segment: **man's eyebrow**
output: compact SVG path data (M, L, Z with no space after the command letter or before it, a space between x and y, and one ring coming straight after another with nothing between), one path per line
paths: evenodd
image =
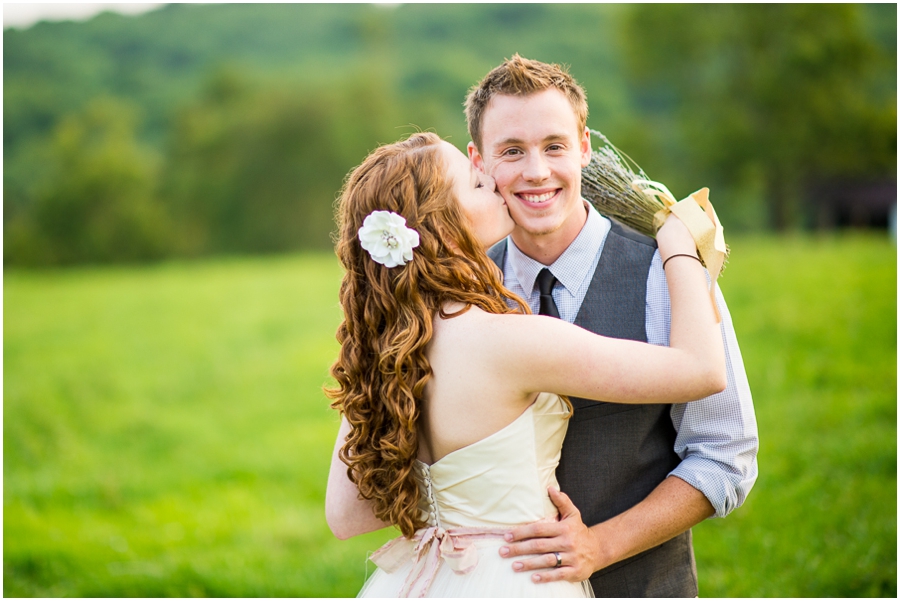
M525 142L521 139L517 138L506 138L497 142L494 146L500 146L513 145L522 144Z
M495 146L519 145L524 144L524 140L517 138L510 137L501 140L496 143ZM564 141L569 137L564 134L559 133L557 134L551 134L545 137L542 141L543 143L559 141Z

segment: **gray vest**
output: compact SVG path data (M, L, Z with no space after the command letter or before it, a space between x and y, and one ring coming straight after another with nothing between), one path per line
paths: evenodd
M619 514L643 500L681 461L673 450L676 433L670 417L670 405L627 405L592 401L573 397L574 414L569 423L557 475L561 488L579 509L585 524L594 525ZM656 245L654 240L613 221L588 291L574 323L590 331L610 337L646 342L645 310L647 276ZM596 597L696 597L698 593L696 572L690 530L661 545L598 571L590 578ZM506 240L489 249L488 255L502 268L505 262Z

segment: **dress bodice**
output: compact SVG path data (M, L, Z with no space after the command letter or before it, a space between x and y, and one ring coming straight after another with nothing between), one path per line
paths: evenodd
M551 393L540 393L532 405L510 424L491 435L472 444L452 452L430 466L418 460L414 466L421 494L419 506L424 520L431 526L446 528L480 526L515 526L557 515L557 510L546 493L549 486L558 486L555 474L567 425L568 408L559 396Z
M592 594L589 581L534 583L529 572L516 572L512 566L514 558L501 557L499 550L509 529L556 516L558 512L548 496L548 486L558 486L555 474L568 424L569 407L555 394L542 393L517 419L494 434L451 453L431 465L416 461L415 472L420 491L419 511L427 526L418 530L412 538L399 537L387 543L370 557L378 568L360 593L361 597L387 598L404 597L516 597L571 597L590 598Z

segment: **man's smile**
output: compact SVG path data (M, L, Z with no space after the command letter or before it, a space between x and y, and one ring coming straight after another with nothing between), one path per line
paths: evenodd
M524 192L519 192L515 193L515 196L526 203L533 205L539 205L544 204L556 197L560 190L559 187L551 190L543 190Z

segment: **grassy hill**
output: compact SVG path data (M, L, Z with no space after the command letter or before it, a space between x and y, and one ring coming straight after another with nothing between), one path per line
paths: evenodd
M321 391L337 349L339 267L331 255L304 254L277 258L223 259L135 268L80 268L45 271L5 270L4 283L4 595L52 597L185 596L253 597L353 596L366 576L365 555L395 534L388 530L345 542L334 539L324 521L323 503L327 471L338 420ZM730 263L720 282L730 307L754 397L761 439L760 478L745 505L726 519L706 521L694 530L701 594L706 597L896 596L896 364L896 247L884 237L849 236L820 238L733 237Z

